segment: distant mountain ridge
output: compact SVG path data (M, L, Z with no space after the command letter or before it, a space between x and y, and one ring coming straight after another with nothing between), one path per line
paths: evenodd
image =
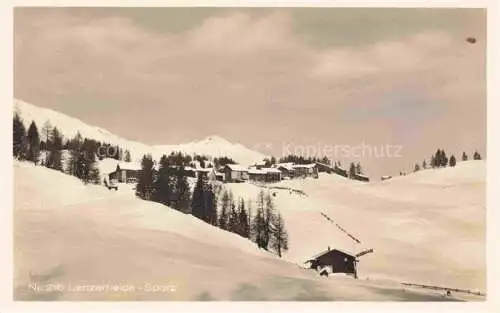
M49 120L52 126L56 126L66 139L74 137L79 131L82 136L119 146L130 151L133 159L137 161L145 154L151 153L153 158L157 160L164 154L169 154L170 152L179 151L191 155L195 154L204 155L211 157L227 156L242 164L253 164L262 160L265 155L247 148L239 143L232 143L225 139L217 135L213 135L201 140L179 145L157 145L151 146L138 142L125 139L116 135L105 129L95 126L87 124L80 120L51 109L43 108L37 106L18 99L14 99L14 110L19 113L26 127L33 121L36 123L40 133L46 121Z

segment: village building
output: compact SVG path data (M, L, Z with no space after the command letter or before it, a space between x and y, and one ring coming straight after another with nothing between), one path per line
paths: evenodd
M333 249L331 250L329 246L327 250L315 256L306 262L306 264L308 263L311 269L315 269L319 271L321 275L328 275L328 272L333 273L343 273L353 275L357 280L357 265L358 261L356 256L348 252L337 249Z
M279 163L273 166L276 168L281 172L281 175L282 179L288 179L292 177L293 177L293 167L294 163L292 162L289 162L285 163Z
M136 183L141 169L141 164L134 162L121 162L117 164L116 170L108 174L110 180L115 179L121 183Z
M356 174L353 178L356 180L365 182L369 182L369 177L366 176L361 174Z
M293 177L301 177L305 178L306 177L312 177L317 178L319 177L318 173L318 169L315 163L310 163L312 164L295 164L292 166L293 170Z
M248 180L248 168L246 168L240 165L236 164L226 164L223 169L224 177L224 181L227 182L243 182L247 180Z
M276 168L263 168L259 169L255 167L253 167L248 170L248 176L250 181L261 182L266 182L268 183L281 181L281 176L282 174L280 170Z

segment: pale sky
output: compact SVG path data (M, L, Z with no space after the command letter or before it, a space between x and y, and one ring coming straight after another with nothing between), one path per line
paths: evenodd
M106 129L127 139L152 144L174 144L192 141L216 134L268 154L281 155L285 147L292 148L307 144L323 146L363 144L378 147L386 144L401 145L400 158L362 157L361 161L370 176L398 173L402 169L408 170L440 147L459 156L464 149L471 155L476 147L484 156L486 141L486 80L485 75L486 13L479 9L369 9L306 8L294 9L106 8L41 9L16 8L14 31L14 97L40 106L50 108ZM475 45L465 41L469 37L476 37Z

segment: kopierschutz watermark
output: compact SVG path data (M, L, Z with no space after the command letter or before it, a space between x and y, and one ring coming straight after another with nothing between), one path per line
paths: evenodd
M346 158L401 158L402 154L403 146L395 144L384 144L374 145L363 142L354 145L344 144L323 144L319 142L316 144L306 144L308 145L295 144L292 142L283 142L281 148L281 156L294 155L299 155L305 157L325 156L331 159Z

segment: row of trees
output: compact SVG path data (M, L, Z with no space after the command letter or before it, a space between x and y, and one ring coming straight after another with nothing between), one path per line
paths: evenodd
M184 166L192 160L181 153L176 152L166 156L164 154L160 160L158 170L155 169L155 165L151 155L144 155L141 164L141 169L136 188L136 195L142 199L149 200L164 204L172 207L184 213L189 213L190 190Z
M331 160L326 156L320 157L313 156L315 157L302 157L304 156L290 154L279 159L279 163L285 163L292 162L296 164L305 164L318 163L322 163L328 165L332 165L332 164ZM270 164L276 164L276 159L272 156L270 160L269 158Z
M433 168L447 167L448 166L452 167L456 166L457 161L456 156L452 155L448 158L445 151L442 149L438 149L434 155L432 155L429 163L424 159L421 165L417 163L414 167L414 173L422 169ZM482 158L480 154L476 150L473 155L473 160L481 160ZM467 161L469 158L466 152L463 152L461 159L463 161Z
M91 183L100 184L100 178L99 170L96 163L98 156L114 158L119 160L130 161L131 157L130 152L122 149L118 146L113 146L108 143L104 143L88 138L83 138L79 132L71 139L65 140L63 136L57 127L52 127L49 121L45 122L40 132L34 120L32 121L27 132L21 116L16 112L13 118L13 155L15 159L33 162L36 165L40 165L72 175L79 178L85 183Z
M206 174L200 173L191 195L184 167L190 160L178 153L172 153L168 156L164 155L160 160L158 170L155 170L155 165L150 155L145 155L142 160L141 170L136 188L136 195L143 199L153 201L167 205L186 214L190 214L207 223L227 231L235 233L256 243L260 248L277 253L281 257L282 253L288 249L288 237L283 219L280 214L276 213L271 195L260 190L257 200L257 210L252 219L250 201L246 207L244 199L240 198L236 202L231 192L224 190L216 189L221 186L211 183Z
M349 167L349 171L348 174L349 178L354 179L357 175L361 175L363 174L363 170L360 163L359 162L357 163L351 162Z

